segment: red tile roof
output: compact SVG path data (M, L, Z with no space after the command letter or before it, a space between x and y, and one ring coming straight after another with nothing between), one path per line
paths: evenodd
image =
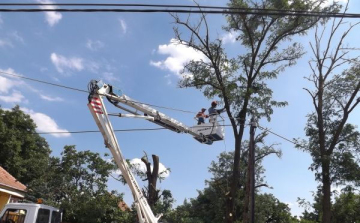
M26 186L21 183L17 180L10 174L4 169L0 166L0 186L3 185L7 186L8 187L13 188L17 190L24 191L26 191Z

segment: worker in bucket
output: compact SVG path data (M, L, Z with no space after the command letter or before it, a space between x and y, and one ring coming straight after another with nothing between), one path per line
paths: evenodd
M209 114L209 122L213 122L217 120L216 119L217 115L218 115L223 112L224 112L225 108L225 107L221 109L216 109L217 105L217 101L213 101L211 104L211 106L208 110Z
M209 116L205 114L206 109L204 108L202 108L201 111L198 112L196 116L196 117L198 121L197 125L198 123L198 125L206 123L205 122L205 118L208 118Z

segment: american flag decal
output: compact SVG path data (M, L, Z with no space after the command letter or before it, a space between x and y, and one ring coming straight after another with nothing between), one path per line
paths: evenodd
M95 113L99 114L103 114L102 107L102 105L100 99L96 97L95 97L91 99L91 105L94 110Z

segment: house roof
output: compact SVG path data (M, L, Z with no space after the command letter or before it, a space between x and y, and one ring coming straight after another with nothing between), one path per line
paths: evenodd
M128 211L131 210L128 206L124 201L120 201L118 204L118 206L124 213L124 211Z
M4 169L0 166L0 187L3 186L9 187L20 191L26 191L26 189L27 187L20 182Z

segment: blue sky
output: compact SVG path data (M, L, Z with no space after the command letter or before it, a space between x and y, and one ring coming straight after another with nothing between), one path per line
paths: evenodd
M0 13L0 70L85 90L90 79L101 79L105 82L119 87L127 95L141 102L192 111L194 114L183 113L169 110L160 111L190 126L195 124L193 117L201 107L208 107L210 103L199 91L192 89L181 89L177 87L180 71L184 62L204 57L197 52L172 44L173 32L173 21L170 15L166 14L94 13ZM162 189L170 189L179 205L186 198L194 197L205 186L204 181L210 177L207 168L220 152L233 150L232 129L226 129L226 140L209 146L200 144L189 136L164 130L160 131L117 133L118 140L125 157L130 159L142 157L144 150L149 154L157 154L160 158L160 162L171 169L171 173L160 185ZM17 104L36 121L39 132L60 131L98 130L87 106L87 94L0 75L0 103L2 108L11 108ZM296 205L297 196L311 200L311 191L315 191L317 184L314 180L314 174L308 170L311 160L309 155L298 150L291 144L271 134L267 139L268 143L279 142L283 153L283 158L269 157L264 160L267 181L274 189L263 191L272 193L283 202L288 203L294 214L300 214L302 209ZM260 124L290 139L304 136L305 115L312 110L310 98L302 88L310 85L303 77L311 73L307 62L311 54L306 54L295 66L285 70L278 80L269 83L274 90L274 99L289 101L289 107L275 110L271 123L262 120ZM76 145L78 150L89 150L103 154L106 150L100 133L82 134L68 134L45 135L54 155L59 155L64 145ZM208 15L212 38L223 38L229 55L234 56L243 49L233 40L233 36L226 34L221 28L226 22L223 16L219 15ZM158 127L143 120L114 118L112 123L115 129L148 128ZM109 187L125 193L125 202L132 203L130 189L110 179ZM308 51L313 32L298 39ZM202 0L199 4L214 5L226 5L225 1ZM350 12L358 12L360 2L354 1L350 3ZM358 28L348 38L349 43L358 42ZM360 121L357 109L351 118L351 122L358 125ZM173 1L172 4L191 4L191 1ZM107 105L108 112L118 112L114 107ZM169 3L165 1L152 1L153 3Z

